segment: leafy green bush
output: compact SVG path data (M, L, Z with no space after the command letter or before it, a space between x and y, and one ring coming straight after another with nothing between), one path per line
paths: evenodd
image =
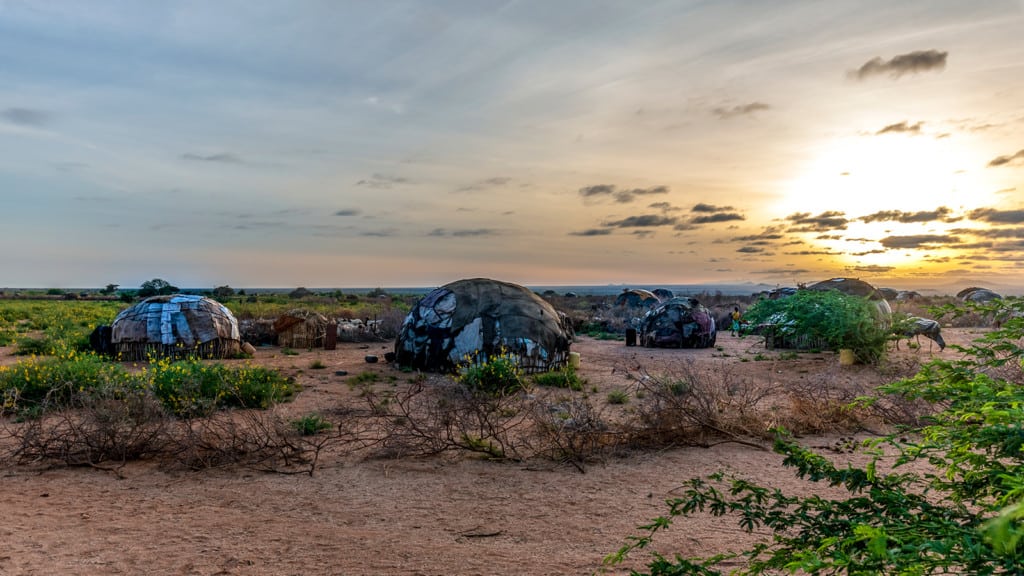
M746 311L745 316L751 326L768 325L773 327L774 334L794 339L801 338L809 344L822 340L833 350L851 348L860 362L875 363L884 355L890 332L887 318L881 318L880 313L873 302L865 298L849 295L836 291L799 290L792 296L775 300L761 299Z
M514 355L504 351L498 354L493 355L481 361L473 358L467 358L459 367L456 380L472 391L481 392L494 395L506 395L514 393L524 388L524 381L522 380L517 360Z
M879 388L882 394L931 403L935 413L922 426L871 442L877 448L889 445L898 455L893 473L880 473L878 454L865 466L836 467L831 461L781 435L774 447L799 477L845 489L847 497L831 499L815 495L791 495L745 480L717 474L707 479L689 479L684 495L668 501L669 511L646 526L616 553L605 558L607 565L621 562L630 551L648 546L656 533L667 528L677 519L701 512L737 518L741 529L751 532L771 531L771 539L745 550L704 558L653 556L647 574L722 574L720 566L732 574L818 573L881 574L1020 574L1024 561L1024 377L1021 366L1024 355L1024 299L999 303L1008 319L1002 328L986 334L967 347L957 347L963 358L955 360L932 359L917 375ZM926 461L929 472L907 470L906 464Z
M609 404L620 405L625 404L629 402L629 396L627 392L623 390L617 389L608 393L607 397L607 401Z
M292 426L301 436L311 436L325 430L333 428L333 424L325 419L321 416L316 414L311 414L291 421Z
M533 376L533 380L536 385L543 387L564 388L576 391L582 391L586 381L578 376L574 368L567 366L564 369L542 373Z
M172 413L179 416L195 416L207 414L221 407L267 408L273 404L290 398L298 390L293 381L270 369L248 365L237 369L219 364L208 364L196 359L191 359L172 362L166 358L150 364L149 373L153 392Z

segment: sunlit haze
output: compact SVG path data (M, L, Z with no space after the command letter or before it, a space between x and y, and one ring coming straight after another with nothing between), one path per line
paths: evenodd
M305 287L433 286L478 275L529 285L761 283L787 285L846 275L897 288L957 289L975 284L1019 293L1024 281L1024 1L652 2L537 1L49 2L0 1L0 287L136 286L157 276L180 286Z

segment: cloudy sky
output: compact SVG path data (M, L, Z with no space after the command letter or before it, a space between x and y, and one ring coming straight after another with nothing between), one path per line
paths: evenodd
M432 286L479 275L525 284L684 284L752 281L788 285L846 275L896 287L966 284L1022 285L1024 270L1024 1L664 1L364 1L0 2L0 286L85 287L115 283L130 287L157 276L180 286L288 287Z

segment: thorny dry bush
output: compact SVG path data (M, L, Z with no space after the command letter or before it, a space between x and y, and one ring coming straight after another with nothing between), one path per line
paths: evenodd
M197 469L225 466L240 466L256 470L286 474L313 474L325 448L342 446L357 450L374 442L345 421L319 434L303 435L277 409L219 411L205 416L183 419L173 418L152 394L92 391L88 393L75 393L59 401L47 398L40 407L41 416L18 422L5 417L0 423L0 464L89 466L116 471L130 461L151 460Z
M195 469L232 466L285 474L313 474L323 456L417 457L450 453L473 453L490 459L539 461L571 465L583 473L587 465L625 451L678 446L711 446L723 442L737 442L766 449L777 427L796 434L873 431L873 427L915 423L934 407L889 398L864 406L855 399L873 392L874 382L862 388L838 385L836 374L826 373L799 385L743 376L726 363L708 367L686 360L669 372L654 375L639 367L631 373L633 399L628 406L612 406L590 393L538 388L500 396L471 390L444 376L419 376L406 386L360 385L361 403L327 413L332 429L317 434L301 435L281 409L219 411L200 417L177 419L168 414L152 395L106 392L58 394L62 398L42 407L43 416L21 422L0 420L0 464L57 464L117 469L132 460L148 460ZM879 385L915 368L892 364L877 374Z

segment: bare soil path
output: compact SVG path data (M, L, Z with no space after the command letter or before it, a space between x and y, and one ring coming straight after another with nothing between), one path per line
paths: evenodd
M119 475L95 469L0 468L0 543L0 574L233 574L237 575L334 574L357 575L590 574L599 570L602 557L618 549L635 527L665 512L664 499L674 496L685 479L725 470L798 492L810 488L781 466L779 455L727 442L711 449L681 448L631 455L588 466L583 474L568 466L486 462L471 458L439 458L400 460L324 461L314 474L289 476L228 469L198 472L170 471L150 463L128 464ZM801 354L797 360L777 360L778 351L764 351L753 338L733 339L727 333L719 336L719 350L647 350L583 338L573 348L583 356L581 374L601 392L630 385L623 373L640 365L655 373L687 358L726 367L739 378L765 378L825 386L887 377L868 367L839 367L835 354ZM278 367L300 379L305 389L288 408L297 414L332 408L352 398L346 379L367 370L404 378L403 374L384 364L366 364L365 354L384 354L389 344L341 344L336 351L301 351L298 356L284 356L278 348L259 349L254 362ZM678 524L657 541L662 552L698 555L733 549L758 536L741 532L733 521L701 517ZM929 355L926 350L893 353L893 371L904 371ZM963 343L978 335L976 330L951 329L946 341ZM805 438L810 445L830 445L834 437ZM856 453L836 457L863 459ZM949 347L941 356L955 357ZM327 368L311 368L317 360ZM637 553L637 565L647 556Z

